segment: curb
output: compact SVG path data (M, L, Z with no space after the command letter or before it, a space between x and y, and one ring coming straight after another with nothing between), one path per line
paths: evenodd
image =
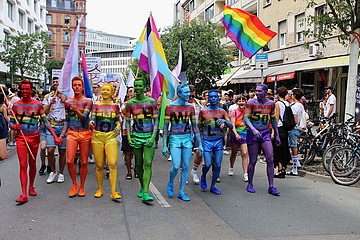
M310 172L306 172L308 171L298 169L298 172L300 177L304 177L315 182L320 181L318 182L331 183L335 185L341 186L343 185L336 184L332 179L330 176L326 176ZM351 187L360 188L360 184L359 182L355 184L350 186L342 186L345 187Z

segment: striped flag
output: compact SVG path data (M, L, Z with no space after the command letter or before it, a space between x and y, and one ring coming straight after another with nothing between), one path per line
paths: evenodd
M93 98L92 90L90 82L90 80L86 63L86 60L84 52L82 52L82 67L83 75L84 85L84 89L85 97L88 98Z
M223 24L226 30L226 35L236 44L237 48L243 52L244 56L250 58L254 55L272 39L276 34L276 33L265 27L263 23L256 16L249 13L243 10L235 8L231 8L230 6L224 6L224 16L222 19Z
M187 67L186 62L184 57L184 53L182 45L182 43L180 40L179 48L179 52L178 63L174 69L173 69L172 73L179 79L181 83L186 83L187 81L186 73ZM176 87L175 88L176 90Z
M134 85L135 78L133 73L131 69L132 68L129 68L129 72L127 80L127 86L129 87L133 87Z
M124 81L123 77L121 77L120 80L119 86L119 90L118 99L120 99L120 102L121 104L125 102L124 101L127 91L127 88Z
M153 18L151 12L148 20L136 45L134 50L132 56L139 60L138 66L150 75L150 85L152 93L152 98L157 99L161 94L161 92L163 89L166 93L167 98L171 99L175 96L175 91L174 87L172 83L171 76L166 59L162 44Z
M68 98L73 98L74 94L71 85L71 79L74 77L79 75L78 64L78 51L79 53L78 46L78 42L80 30L80 27L82 23L83 18L81 17L78 22L78 24L71 43L66 55L59 79L59 88L61 92L65 94Z

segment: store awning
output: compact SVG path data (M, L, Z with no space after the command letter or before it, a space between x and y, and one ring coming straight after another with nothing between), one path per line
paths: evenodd
M298 69L298 71L304 71L321 69L328 68L343 66L349 65L349 56L342 56L338 57L335 57L323 59L318 60L314 62L304 66ZM360 59L359 58L358 64L360 63Z
M294 63L290 64L282 65L282 68L281 68L275 72L274 72L266 77L266 82L271 83L269 82L274 82L276 77L278 82L279 81L281 81L294 79L296 70L297 71L299 71L299 68L301 68L309 64L308 62L302 62L298 63Z

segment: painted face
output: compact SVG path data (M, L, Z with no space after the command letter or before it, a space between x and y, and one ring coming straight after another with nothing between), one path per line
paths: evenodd
M262 88L264 87L258 86L257 85L255 92L258 99L264 99L266 97L266 93L265 89Z
M181 91L179 91L178 95L180 99L182 99L184 101L188 101L190 96L190 89L187 85L186 87L181 88Z
M72 84L72 88L75 94L81 94L84 88L83 87L83 82L80 80L74 80Z
M208 95L208 99L211 105L217 105L219 98L218 93L216 92L210 92Z
M104 100L105 99L109 99L111 97L112 93L112 89L109 85L105 85L103 86L102 86L101 90L101 94Z
M134 88L135 92L138 96L138 94L143 94L144 92L145 87L143 81L141 80L135 80L134 84Z
M30 84L21 84L21 86L20 91L23 98L29 98L31 97L32 89Z

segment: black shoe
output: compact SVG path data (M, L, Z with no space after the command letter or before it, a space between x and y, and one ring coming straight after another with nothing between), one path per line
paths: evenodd
M47 166L47 172L49 175L52 171L50 166L48 164Z
M42 165L41 166L41 167L39 171L40 176L41 175L44 175L45 173L46 165L44 164Z

